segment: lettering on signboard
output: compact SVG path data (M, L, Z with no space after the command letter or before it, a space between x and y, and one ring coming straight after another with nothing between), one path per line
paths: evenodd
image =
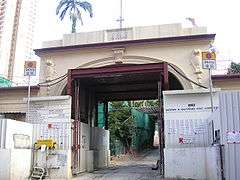
M210 106L204 107L205 106L199 107L194 107L196 106L192 104L189 106L188 104L188 107L170 108L166 108L166 112L170 113L174 113L179 112L177 113L182 112L195 112L206 111L211 110L211 107ZM214 109L216 110L219 108L216 106L214 106Z
M107 33L107 40L110 41L116 41L120 40L131 39L132 37L133 32L132 28L125 28L121 29L113 30L108 30Z

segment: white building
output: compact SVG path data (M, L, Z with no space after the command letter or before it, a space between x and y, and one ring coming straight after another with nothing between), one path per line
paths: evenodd
M34 59L33 47L34 35L35 31L37 14L38 10L38 0L0 0L0 64L1 62L0 71L0 75L6 77L14 82L20 83L20 84L24 83L23 69L24 67L24 61Z

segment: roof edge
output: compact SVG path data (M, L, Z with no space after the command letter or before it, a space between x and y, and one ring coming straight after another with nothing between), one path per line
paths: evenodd
M169 37L153 38L145 39L129 40L123 41L103 42L99 43L83 44L67 46L50 47L46 48L34 49L34 50L37 56L38 55L41 53L52 52L70 50L74 50L88 48L104 48L116 46L119 47L129 45L133 45L150 44L154 44L163 42L180 41L190 40L207 39L214 39L216 35L217 34L197 34L199 35L195 35L175 36Z
M17 86L13 87L0 87L0 91L3 90L28 90L28 86ZM40 86L31 86L31 90L39 90L40 88Z
M239 80L240 78L240 73L238 74L228 74L216 75L212 75L212 79L213 81L217 81L232 80Z

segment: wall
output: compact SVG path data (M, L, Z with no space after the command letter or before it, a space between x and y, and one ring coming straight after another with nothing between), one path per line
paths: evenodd
M33 165L36 166L46 167L50 178L66 179L71 178L72 174L72 168L71 170L72 162L72 131L71 108L71 98L68 96L57 96L53 97L39 97L31 98L30 105L30 113L28 122L33 124L33 143L35 143L39 140L53 139L56 142L57 148L51 151L39 151L41 150L34 151L34 160ZM49 155L50 152L53 155Z
M215 147L210 147L204 148L206 147L188 148L168 148L164 150L165 160L165 177L167 178L188 179L215 180L219 180L221 179L220 168L220 163L219 165L220 160L218 154L219 154L219 150L217 146Z
M32 160L32 148L31 150L32 144L31 142L32 138L32 125L27 123L21 122L16 121L8 119L0 119L0 179L6 179L13 180L17 179L21 180L28 179L31 170Z
M204 119L208 118L211 114L211 110L210 95L209 90L205 89L199 89L197 90L185 90L169 91L165 91L163 92L164 102L164 119L169 120L175 120L177 116L179 120L187 119L191 120L192 119ZM213 99L214 109L216 110L218 107L219 103L218 96L216 92L220 90L216 88L214 93L213 91Z
M23 180L28 179L29 175L30 177L31 163L31 149L0 149L0 179L5 180Z
M181 148L188 147L207 147L212 145L213 141L213 136L212 138L213 133L213 129L212 124L208 119L191 119L186 120L182 119L180 121L177 117L176 120L166 120L164 126L165 124L165 147L168 148L178 148L183 147Z
M214 81L213 79L213 86L216 88L221 88L223 90L240 90L240 83L239 79L235 80L229 79L221 81Z
M220 167L219 146L212 146L213 142L213 128L212 117L208 118L212 115L210 104L210 98L208 90L201 89L203 90L192 90L170 91L163 92L164 104L164 125L165 145L164 152L165 174L166 178L206 179L217 180L221 178ZM216 112L219 106L218 93L216 90L213 94L214 110Z
M239 180L240 178L240 170L239 172L240 166L240 91L224 91L220 93L219 98L219 102L220 106L219 111L220 112L221 132L220 134L221 142L224 146L223 151L224 149L224 156L225 172L224 170L226 180Z
M27 98L28 94L28 87L12 87L8 88L0 88L0 113L6 114L5 113L11 114L20 113L26 113L27 106L26 102L23 101L24 98ZM31 88L31 96L37 96L39 88L35 86ZM16 118L16 120L22 120L22 118Z
M0 148L3 149L9 149L22 148L20 147L15 147L22 144L26 145L25 148L30 148L32 145L32 136L33 128L31 124L17 121L12 120L8 119L0 119ZM23 135L27 138L26 139L22 139L22 137L16 136L14 135ZM19 142L20 141L18 140L23 140L20 144L16 142Z
M110 152L109 141L110 139L108 130L101 129L96 127L93 127L91 130L91 142L90 149L94 151L94 159L93 157L94 164L94 168L101 168L108 167L110 162Z
M208 49L209 47L210 39L202 39L200 40L191 40L155 43L149 43L131 46L126 43L123 53L118 54L114 53L114 46L108 48L104 47L88 48L84 48L80 50L76 49L68 50L64 50L53 52L37 53L41 58L40 83L64 75L68 69L105 66L115 64L116 59L121 55L123 63L131 63L135 64L148 63L158 63L164 61L174 64L178 69L181 72L196 82L200 82L208 87L208 74L207 70L203 70L201 76L196 75L196 70L194 66L199 65L199 53ZM184 30L178 23L173 25L165 26L155 26L132 28L133 34L136 35L129 40L143 39L147 39L161 37L170 37L188 35L207 34L206 29L201 29ZM62 41L58 41L64 44L59 44L57 47L81 44L91 44L97 42L93 40L85 41L81 39L86 37L99 38L97 33L88 32L90 33L80 34L65 35ZM48 93L51 95L59 95L65 86L66 84L66 78L63 82L54 87L48 92L46 88L41 88L41 93ZM184 86L184 89L198 88L188 82L170 68L170 71L174 73ZM111 42L102 40L96 40L104 43ZM48 66L49 62L51 62L51 66ZM49 46L45 46L46 49ZM198 53L195 52L196 49Z

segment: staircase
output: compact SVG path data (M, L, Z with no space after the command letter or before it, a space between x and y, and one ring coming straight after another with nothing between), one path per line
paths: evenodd
M44 168L35 166L33 169L30 179L32 180L37 179L38 180L42 180L45 175L45 169Z

